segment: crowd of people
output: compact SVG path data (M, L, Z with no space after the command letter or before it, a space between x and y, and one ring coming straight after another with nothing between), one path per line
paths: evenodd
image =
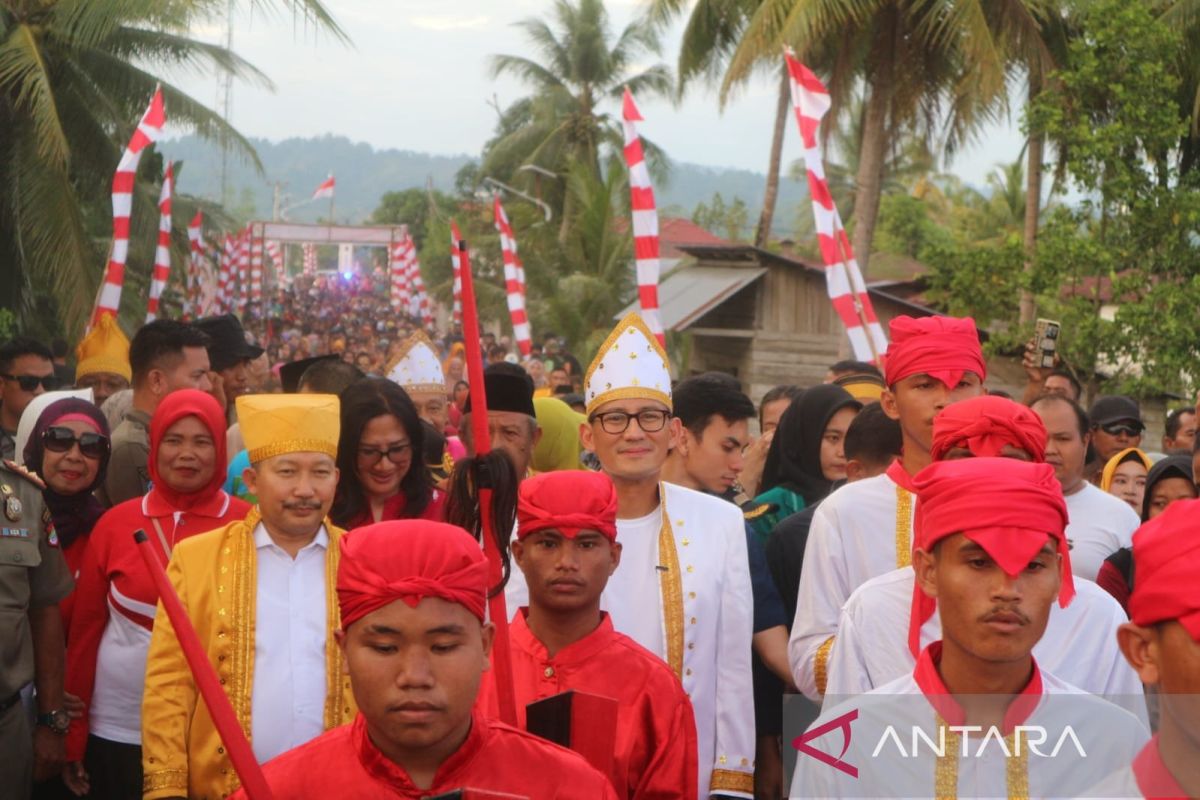
M473 410L462 337L431 338L418 322L392 313L373 279L300 278L244 327L237 315L144 324L130 339L106 316L78 344L73 372L64 345L17 338L0 347L0 492L6 526L0 539L0 744L0 786L12 798L223 798L246 793L221 721L240 728L276 797L431 797L466 789L532 798L1049 796L1200 797L1200 468L1195 407L1171 412L1160 448L1148 447L1139 403L1125 396L1098 396L1086 410L1072 373L1034 367L1022 401L987 391L988 369L971 319L897 317L882 365L838 361L818 386L776 386L755 403L731 374L672 375L667 355L636 313L618 322L586 371L553 334L523 357L504 336L482 335L486 422ZM209 705L153 578L163 567L229 704ZM1021 748L1020 729L1071 730L1077 747L1048 758ZM969 730L1001 745L968 749ZM799 755L790 783L783 767L787 750Z

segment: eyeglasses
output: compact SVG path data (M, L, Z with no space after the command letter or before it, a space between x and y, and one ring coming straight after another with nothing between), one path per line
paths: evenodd
M1138 426L1127 423L1118 422L1106 424L1100 426L1101 430L1110 435L1134 437L1142 434L1142 428Z
M394 464L399 464L411 459L412 455L412 443L405 443L391 446L385 450L377 448L365 447L360 447L357 452L358 460L366 466L373 466L385 457Z
M73 431L65 427L51 426L42 433L42 442L45 449L50 452L61 453L69 452L77 444L81 454L85 457L91 459L101 459L110 452L110 439L102 434L87 432L76 437Z
M669 412L653 409L647 409L634 414L618 411L607 412L593 415L590 421L599 421L603 430L610 434L620 434L626 432L631 420L636 418L640 429L644 432L649 433L657 432L663 429L667 420L670 416Z
M28 375L15 375L4 373L0 373L0 378L11 381L16 381L19 385L20 389L25 392L31 392L35 391L39 384L47 391L52 391L58 388L59 382L56 376L52 374L44 376Z

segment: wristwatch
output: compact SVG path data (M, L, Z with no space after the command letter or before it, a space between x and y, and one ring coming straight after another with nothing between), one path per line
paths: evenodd
M36 719L36 724L44 726L48 728L54 733L60 735L65 735L69 730L70 719L66 711L62 709L58 709L38 715Z

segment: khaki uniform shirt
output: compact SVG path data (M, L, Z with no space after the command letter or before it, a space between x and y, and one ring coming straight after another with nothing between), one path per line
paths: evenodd
M150 482L148 470L150 413L132 408L113 432L111 440L111 455L104 483L104 499L110 507L130 499L142 496L148 491Z
M29 610L57 604L73 590L74 583L60 548L50 515L43 502L41 481L31 473L11 462L0 463L0 700L7 699L34 679L34 654L28 615Z

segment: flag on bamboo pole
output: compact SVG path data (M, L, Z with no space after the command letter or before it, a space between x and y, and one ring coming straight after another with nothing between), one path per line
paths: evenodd
M308 276L312 276L316 274L318 266L318 262L316 249L316 245L309 243L303 245L303 273Z
M637 286L641 315L647 326L661 344L665 346L665 338L659 314L658 289L660 263L658 218L653 189L636 123L643 120L630 91L626 87L623 98L624 153L629 175Z
M189 224L187 230L189 242L189 256L185 273L185 287L182 314L184 321L190 320L196 314L200 291L201 274L204 255L203 228L203 213L198 210Z
M497 193L494 197L494 210L495 226L499 232L503 257L507 304L514 333L514 337L523 356L530 356L532 345L530 327L527 314L526 305L524 270L517 251L517 246L511 225Z
M157 318L160 299L169 277L170 267L170 245L172 220L173 162L168 161L165 169L159 202L160 215L157 244L148 297L146 323L152 322Z
M159 138L166 122L161 87L157 87L149 104L121 157L114 175L112 189L113 221L113 240L104 278L93 313L91 325L96 324L102 315L118 315L124 280L124 272L128 254L133 193L138 163L143 150Z
M261 235L261 225L256 232L254 226L248 226L247 231L249 242L249 254L248 258L249 264L249 301L259 305L259 314L263 313L261 307L263 299L263 279L264 241Z
M812 71L802 64L790 49L785 51L785 61L789 73L793 106L803 144L805 166L815 219L818 242L825 268L827 291L834 308L846 328L856 359L875 362L887 349L886 336L876 316L861 273L828 185L817 135L822 119L830 109L831 99L827 89Z
M406 256L406 244L404 238L393 242L389 248L389 270L390 300L393 311L400 313L407 313L410 305L410 296Z
M452 273L452 293L453 297L452 308L452 320L455 326L461 327L462 321L462 309L461 254L460 249L461 235L456 223L452 219L451 224L451 251Z
M327 179L320 184L314 192L311 198L313 200L325 198L330 198L334 197L335 189L335 178L331 173Z
M287 281L287 277L283 257L282 247L279 241L273 240L265 242L265 248L266 254L269 259L275 280L276 287L283 286Z
M421 319L428 328L432 329L434 322L432 303L427 293L420 270L420 265L414 242L410 235L407 240L410 266L410 274L412 290L416 300L416 312L412 315Z

